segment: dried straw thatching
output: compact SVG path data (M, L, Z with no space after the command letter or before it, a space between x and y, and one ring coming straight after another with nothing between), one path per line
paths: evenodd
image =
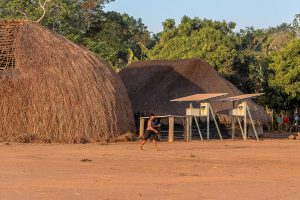
M37 24L29 21L0 21L0 120L0 141L29 141L33 140L67 142L94 141L118 137L119 135L133 129L133 117L129 99L125 88L119 76L108 67L91 52L69 41L63 37L50 32Z
M199 59L189 59L185 60L158 60L132 63L119 73L127 89L132 105L134 112L139 112L148 113L153 112L158 115L185 115L185 110L188 106L188 103L169 102L173 99L198 93L229 93L228 96L232 96L242 94L235 86L221 76L207 63ZM228 116L228 110L232 108L232 103L212 102L212 106L215 112L217 112L220 122L226 124L231 123L231 117ZM250 101L250 108L253 112L254 117L257 122L268 123L270 119L264 109L252 101ZM200 105L194 104L195 107Z

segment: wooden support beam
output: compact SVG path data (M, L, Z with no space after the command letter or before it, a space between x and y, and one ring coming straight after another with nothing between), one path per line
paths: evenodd
M191 116L189 117L190 127L190 135L189 138L191 142L192 139L192 128L193 116Z
M255 125L253 120L249 109L247 105L246 110L247 111L246 114L248 112L251 123L253 127L254 132L256 137L256 140L259 141L259 138L256 130Z
M247 111L244 116L244 137L245 135L244 140L247 140ZM245 103L246 108L245 109L247 108L247 103Z
M208 110L207 119L207 140L211 139L210 138L210 114Z
M203 141L203 138L200 128L197 117L194 117L195 122L198 130L199 135L201 140Z
M186 116L186 122L185 133L184 138L185 136L185 141L188 142L191 140L191 116Z
M145 120L144 118L140 118L140 122L139 135L140 138L144 136L144 128L145 122L144 124Z
M235 138L235 132L236 118L233 114L232 117L232 140L236 139ZM235 109L235 103L233 100L233 109Z
M244 140L246 140L246 135L245 137L244 133L241 123L240 118L236 118L238 119L238 123L240 128L243 139Z
M172 116L173 117L169 117L169 133L168 140L170 143L174 142L174 117Z
M232 140L236 139L235 138L235 129L236 121L236 117L234 116L232 116Z
M210 104L209 105L209 111L210 111L214 121L215 125L217 129L217 130L220 140L223 140L219 127L214 114L212 108Z
M192 117L194 116L186 116L186 120L187 124L186 129L186 141L189 142L192 140ZM190 103L190 106L189 104L191 111L193 108L192 103Z

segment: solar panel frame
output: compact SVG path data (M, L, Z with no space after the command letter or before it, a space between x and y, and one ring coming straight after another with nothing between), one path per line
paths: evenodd
M216 98L221 97L229 94L227 93L205 93L203 94L196 94L183 97L171 100L169 101L178 102L197 102L206 101Z
M263 95L266 93L254 93L252 94L244 94L231 97L220 99L219 99L215 101L228 102L242 101L246 101L244 100L255 98Z

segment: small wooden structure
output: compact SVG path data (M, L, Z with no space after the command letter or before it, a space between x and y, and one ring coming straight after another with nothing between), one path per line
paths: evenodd
M250 121L252 125L253 131L257 140L259 140L256 128L247 102L248 101L252 98L254 98L262 95L265 93L257 93L253 94L245 94L237 96L222 99L216 101L228 102L232 102L233 104L233 109L228 113L233 117L232 124L232 139L236 138L235 137L235 131L236 119L238 123L241 131L242 136L244 140L247 140L247 120L248 120L247 116L249 116ZM244 127L242 127L241 118L244 120ZM237 107L236 108L236 103L238 103Z
M219 137L222 141L222 136L220 132L220 130L210 103L208 101L216 98L219 97L227 95L229 93L210 93L206 94L197 94L180 98L172 100L170 101L183 102L199 102L200 104L200 108L194 108L192 107L192 103L190 103L190 107L186 109L186 123L185 140L187 141L191 141L192 139L192 123L194 118L197 127L200 138L203 140L203 138L198 122L198 118L202 117L206 117L207 119L207 140L211 139L210 138L210 128L209 130L210 122L210 117L211 115L213 119L219 135Z

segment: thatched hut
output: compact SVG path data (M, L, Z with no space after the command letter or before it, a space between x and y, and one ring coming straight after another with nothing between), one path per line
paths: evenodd
M0 137L0 141L26 141L34 139L67 142L93 141L117 137L133 128L133 117L130 102L125 88L119 76L95 55L86 49L75 44L62 37L47 30L36 23L28 21L0 21Z
M153 112L158 115L185 115L185 110L188 106L189 103L170 102L170 100L185 96L192 95L198 93L229 93L228 97L243 94L236 87L220 75L206 62L200 59L188 59L186 60L159 60L139 62L131 64L121 71L120 75L126 87L131 100L132 106L134 112L147 113ZM231 117L228 116L229 109L232 109L232 103L224 102L212 102L212 106L214 110L218 115L219 119L223 124L227 124L231 123ZM264 109L252 101L249 102L255 120L260 123L268 123L269 118ZM198 107L199 105L193 105Z

